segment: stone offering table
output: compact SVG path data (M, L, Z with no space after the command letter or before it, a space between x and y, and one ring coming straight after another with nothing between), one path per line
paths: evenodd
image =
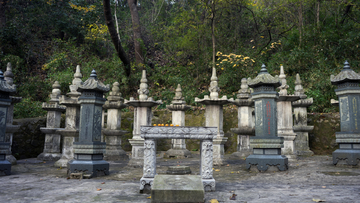
M284 138L277 136L277 108L276 101L278 98L278 94L275 90L275 88L280 86L281 84L278 76L273 77L268 73L265 65L262 65L260 72L255 79L248 78L248 86L254 88L254 92L252 94L252 98L255 103L255 137L250 138L250 145L253 149L253 154L246 158L246 165L247 169L251 169L253 167L262 172L267 171L271 167L283 171L288 169L288 161L287 157L281 154L281 149L284 145Z
M335 91L338 97L340 113L340 120L341 132L336 132L336 141L339 145L339 149L335 150L332 155L333 155L333 164L336 165L341 161L343 165L346 160L346 164L355 166L358 165L360 158L360 115L359 111L360 103L360 89L359 85L360 81L360 75L351 69L349 63L346 61L344 64L343 70L336 76L331 75L331 82L333 85L337 85L337 89Z
M246 78L241 79L241 88L238 92L237 98L236 100L230 99L229 101L237 106L238 106L238 128L232 128L231 131L238 135L237 140L237 152L234 152L232 155L236 157L244 157L248 156L252 153L252 149L250 146L250 136L255 136L255 131L253 117L253 108L254 102L251 98L251 92L248 87Z
M144 139L140 137L141 132L140 131L140 125L151 126L152 115L151 108L162 104L162 100L154 101L152 97L148 97L149 92L147 83L146 74L146 70L142 70L142 77L140 81L140 88L138 91L139 96L139 100L136 100L132 97L124 102L126 105L134 107L134 118L133 131L133 135L132 139L129 139L130 144L132 145L132 149L131 158L128 164L130 166L138 167L143 165L144 161L143 162L144 152Z
M218 131L216 127L186 127L178 126L174 127L146 126L141 126L140 130L141 132L141 137L145 139L144 146L144 155L143 176L140 180L140 192L142 192L145 187L152 189L151 188L154 182L154 178L156 174L156 139L201 139L200 147L201 159L200 173L203 186L205 191L215 191L215 180L213 177L213 140L217 135Z
M217 137L213 140L214 146L214 165L224 165L224 145L228 138L224 137L223 126L223 106L230 102L225 95L219 99L219 93L220 89L218 86L218 79L216 75L216 69L213 67L212 72L211 82L209 87L210 95L205 95L203 99L195 98L195 102L200 103L206 105L205 116L206 121L205 124L206 127L217 127L218 132Z

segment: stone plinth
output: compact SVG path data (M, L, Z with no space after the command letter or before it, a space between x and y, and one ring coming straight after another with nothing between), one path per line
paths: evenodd
M297 135L296 139L295 140L295 150L298 156L310 156L314 154L310 149L309 146L309 138L308 133L313 130L314 126L308 126L307 123L307 107L312 105L313 103L313 98L307 98L307 95L305 95L303 88L301 84L300 75L298 74L296 75L295 88L295 93L293 93L297 96L300 96L300 100L292 102L292 104L294 112L294 126L293 128Z
M211 81L209 89L211 95L205 95L203 99L195 98L195 102L206 105L205 116L206 121L205 122L205 127L217 127L218 131L217 136L213 141L214 147L213 145L214 152L213 157L214 155L214 165L224 165L224 145L228 138L224 137L223 126L223 105L230 103L226 96L219 98L218 93L221 90L218 86L218 79L216 75L216 71L213 67Z
M11 173L11 163L7 160L6 159L6 154L9 153L10 147L10 143L6 138L6 127L8 112L8 108L11 104L10 94L14 94L16 91L16 87L17 86L8 84L4 79L3 73L0 69L0 175L10 175Z
M61 157L60 145L61 139L61 135L55 132L60 128L61 118L61 114L66 110L64 106L59 106L59 97L61 93L60 88L60 84L56 81L55 81L50 99L49 103L43 103L42 108L47 111L48 111L47 116L46 128L40 128L41 131L46 134L45 136L45 140L43 153L38 155L37 159L45 161L50 160L59 160Z
M252 153L252 149L250 146L250 137L255 135L255 131L253 117L253 107L254 103L250 96L251 92L248 87L246 78L243 78L242 81L241 88L238 92L237 98L236 100L230 99L229 101L234 104L238 107L238 128L232 128L231 131L237 135L237 152L235 152L231 155L239 158L248 156Z
M200 202L204 202L204 189L202 183L201 176L194 175L190 176L174 175L155 175L153 186L151 192L151 202L157 203L164 202L192 202L196 203Z
M151 125L152 116L152 110L151 112L152 107L158 106L158 105L162 104L162 100L154 101L152 97L148 97L148 93L149 93L146 76L146 72L144 69L142 72L142 77L140 81L140 89L138 89L139 99L140 100L136 100L132 97L124 102L126 105L134 107L134 113L133 134L133 138L128 140L132 146L132 151L130 160L128 164L130 166L139 167L143 165L144 161L144 139L140 137L141 132L140 131L140 126L144 125L148 126Z
M187 105L182 96L182 92L180 84L178 84L178 86L176 90L176 94L171 104L166 106L171 112L172 110L172 124L175 126L185 126L185 111L191 108L191 107ZM172 145L170 149L164 154L164 157L171 158L188 158L192 157L190 151L186 149L186 144L184 139L172 139L171 141Z
M77 102L80 104L80 115L79 138L78 142L74 142L74 159L69 162L69 170L68 175L81 172L87 174L91 177L95 177L109 174L109 163L102 159L105 153L106 143L101 142L102 120L102 107L107 99L103 99L103 94L109 91L110 89L109 85L105 85L97 79L97 75L94 69L91 73L90 78L78 87L78 91L82 93Z
M263 172L268 170L269 166L277 167L276 170L284 171L288 169L288 161L287 157L281 154L281 149L284 145L284 138L277 136L277 108L276 101L278 98L278 94L275 90L275 88L281 85L278 76L272 77L267 71L265 65L263 65L261 71L255 79L248 78L248 85L253 88L252 98L255 103L255 137L250 138L250 145L253 149L253 154L246 158L246 168L252 170L256 167L257 170Z
M124 104L124 100L121 96L119 89L119 83L115 81L111 92L107 99L108 99L102 107L107 110L107 124L106 128L102 130L102 132L105 138L106 146L106 151L104 156L104 160L110 160L114 161L121 160L128 160L129 158L126 153L121 147L121 136L127 133L127 131L121 130L121 109L122 109L128 106Z
M191 174L191 170L189 166L169 166L167 171L166 172L167 174L178 175Z
M335 92L339 99L340 119L341 132L336 132L336 141L339 145L339 149L335 150L332 155L333 155L333 165L341 164L345 164L354 166L358 165L360 158L360 115L359 111L360 101L360 89L359 85L360 81L360 75L353 71L350 67L348 62L346 60L343 70L336 76L331 75L331 83L338 86Z
M80 109L80 105L78 102L78 98L80 97L81 93L77 91L80 84L82 84L82 75L80 71L80 66L78 65L76 69L72 83L69 87L71 92L67 93L68 97L61 95L59 98L59 104L66 107L65 118L65 127L63 130L62 128L57 130L56 133L61 135L63 139L62 146L62 154L59 160L55 162L54 166L59 167L67 167L68 162L74 157L73 146L73 142L78 138L79 134Z

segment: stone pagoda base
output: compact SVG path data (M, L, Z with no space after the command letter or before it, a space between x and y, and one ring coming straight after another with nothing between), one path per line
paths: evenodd
M10 162L6 160L6 154L0 154L0 176L3 175L11 175L11 164Z
M129 141L132 146L132 156L130 160L129 161L128 166L138 167L142 167L144 163L144 158L143 160L144 154L144 139L129 139Z
M17 164L17 160L11 153L10 155L6 155L6 160L9 161L12 165L16 165Z
M282 155L271 155L261 154L263 155L258 154L254 154L249 156L246 158L246 168L250 170L252 170L256 167L257 170L261 172L269 171L269 172L274 170L270 170L270 168L275 170L284 171L288 170L288 159L286 156Z
M224 145L228 138L226 137L215 137L217 138L213 139L213 165L223 165L225 164L224 155Z
M101 159L97 160L96 161L96 157L89 158L77 159L72 160L67 164L69 164L68 169L68 176L72 173L80 173L89 174L91 178L92 177L96 177L100 176L109 175L109 163L102 159L102 155L98 155L101 156Z
M338 149L332 153L333 159L333 164L336 165L349 165L354 166L358 165L358 164L360 160L360 149L340 149L342 148Z

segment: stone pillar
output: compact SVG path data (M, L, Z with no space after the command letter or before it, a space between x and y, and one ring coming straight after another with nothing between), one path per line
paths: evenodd
M212 170L213 164L213 144L211 140L208 140L204 139L206 140L201 140L200 146L201 150L201 169L200 167L201 172L200 173L204 187L205 192L206 191L215 191L215 181L213 177L213 168Z
M78 99L80 106L80 121L79 138L78 142L74 142L74 159L69 162L69 175L72 173L77 173L81 172L90 175L90 177L95 177L109 174L109 163L103 160L103 154L105 154L106 144L107 143L101 142L102 107L106 100L102 95L110 90L109 84L106 86L97 79L96 71L94 69L91 73L90 78L86 80L83 84L79 85L78 91L83 93Z
M209 89L210 93L210 96L206 95L205 94L204 99L195 98L195 102L200 103L206 105L205 115L206 121L205 127L218 127L218 132L217 136L213 141L213 156L214 165L224 165L224 145L228 138L224 137L223 126L223 105L230 103L226 96L219 98L218 94L220 90L218 86L218 79L216 75L216 69L213 67L211 81Z
M338 95L340 114L340 122L341 132L336 132L336 141L339 145L339 149L335 150L332 155L333 155L333 165L342 164L352 165L354 166L358 165L360 158L360 115L359 111L360 103L360 89L359 85L360 81L360 75L351 69L350 68L349 64L346 60L343 69L339 74L335 76L331 75L331 83L338 86L335 90L337 97Z
M20 127L20 125L13 125L14 104L21 102L22 98L23 97L18 97L10 96L11 101L11 105L8 108L7 118L6 125L6 140L9 141L10 145L6 158L12 165L15 165L17 162L16 158L12 155L12 150L11 150L13 139L13 133L15 133ZM11 62L10 64L10 61L7 65L7 69L4 73L4 78L7 83L12 86L13 84L13 79L14 75L12 72Z
M121 136L128 132L121 129L121 109L122 109L128 106L124 104L124 100L121 96L119 89L119 83L115 82L109 96L108 96L107 100L103 106L103 109L107 109L107 123L106 127L102 132L105 138L106 146L106 152L104 156L104 160L110 160L114 161L121 160L128 160L129 158L126 153L121 147Z
M285 155L291 160L296 160L296 156L295 145L294 141L296 137L296 135L293 130L293 123L292 106L292 102L300 99L299 96L292 95L288 95L287 90L290 87L287 85L285 73L282 65L280 68L280 73L279 78L281 83L278 101L277 102L277 115L278 133L278 137L284 137L284 146L281 150L283 155Z
M232 153L232 156L239 157L246 157L252 154L252 149L250 146L250 136L255 136L255 131L253 119L253 107L254 103L250 96L251 92L248 86L246 78L241 79L241 88L238 92L237 98L236 100L230 99L229 101L237 106L238 106L238 128L232 128L231 131L237 134L237 152Z
M297 135L296 139L295 140L295 150L298 156L310 156L314 154L310 149L309 146L309 138L308 133L313 130L314 126L308 126L307 123L307 107L312 105L313 103L313 98L307 98L307 95L304 94L304 91L301 82L299 74L296 75L295 88L295 95L300 97L300 100L299 100L292 102L292 104L294 111L294 126L293 128Z
M149 126L151 125L152 115L151 109L156 106L162 104L162 100L154 101L152 97L148 97L149 92L147 83L146 74L146 70L142 70L142 77L140 81L140 88L138 91L139 96L139 100L134 100L134 98L130 96L130 100L125 100L125 104L129 106L133 106L134 108L133 138L128 140L132 146L132 155L130 160L128 164L130 166L139 167L143 165L144 159L143 161L144 153L144 139L140 137L141 132L140 131L140 126L144 125Z
M175 95L171 104L166 106L171 112L172 110L172 124L175 126L185 126L185 111L191 108L191 107L187 105L182 96L182 92L180 84L178 84ZM164 157L168 157L168 158L172 157L181 158L189 158L191 157L191 153L190 151L186 149L186 146L185 139L172 139L171 142L172 142L172 146L164 155Z
M277 116L276 112L277 110L276 100L278 99L278 94L275 90L275 88L280 86L281 84L278 76L272 77L267 71L265 65L262 65L262 69L255 79L248 78L248 83L249 87L253 88L252 98L255 103L255 137L250 138L250 145L253 149L253 154L246 158L246 167L251 170L254 166L259 171L263 172L268 170L269 168L277 170L284 171L288 169L288 158L281 154L281 149L284 145L284 138L277 136Z
M52 87L53 87L52 94L50 94L50 98L49 103L43 103L42 108L47 111L48 111L47 116L46 128L40 128L41 131L46 134L45 136L45 140L43 153L38 155L37 159L42 160L59 160L61 157L60 143L61 141L61 136L55 132L60 128L61 118L61 114L65 111L65 107L59 105L59 97L61 93L60 88L60 84L56 80Z
M10 94L16 92L16 86L14 85L9 85L4 79L3 73L0 69L0 175L10 175L11 173L11 163L7 160L6 159L6 155L9 151L10 147L10 143L6 138L6 127L8 111L8 108L11 104Z
M78 87L82 84L82 75L80 71L80 66L78 65L76 69L72 83L69 87L71 92L67 93L68 97L62 95L59 99L59 104L66 106L65 125L65 129L60 129L56 132L63 137L62 148L62 154L61 159L55 162L54 166L59 167L67 167L68 162L74 157L73 147L73 143L79 135L80 108L80 104L78 102L78 98L80 97L81 93L77 91Z

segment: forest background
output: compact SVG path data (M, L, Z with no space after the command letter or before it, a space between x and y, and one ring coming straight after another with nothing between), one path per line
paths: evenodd
M60 81L62 94L67 94L77 65L80 65L84 80L88 78L92 69L97 70L98 78L106 84L120 83L120 90L124 98L137 97L142 69L146 69L150 94L155 100L162 99L164 104L157 108L163 108L172 101L177 84L181 84L184 98L188 104L200 107L194 101L195 96L201 98L208 93L212 67L216 68L221 91L219 95L226 95L230 98L235 98L240 86L242 78L256 77L263 63L267 66L269 73L274 76L279 74L281 65L283 64L290 93L294 91L295 74L299 72L306 95L314 99L314 103L309 110L313 112L332 112L337 110L329 104L331 98L336 99L334 87L330 82L330 75L339 74L346 59L354 71L360 72L360 2L355 0L110 0L0 0L0 68L5 71L7 63L11 62L17 88L17 96L23 97L23 101L15 105L14 118L43 116L47 113L41 109L41 103L48 100L54 81Z

